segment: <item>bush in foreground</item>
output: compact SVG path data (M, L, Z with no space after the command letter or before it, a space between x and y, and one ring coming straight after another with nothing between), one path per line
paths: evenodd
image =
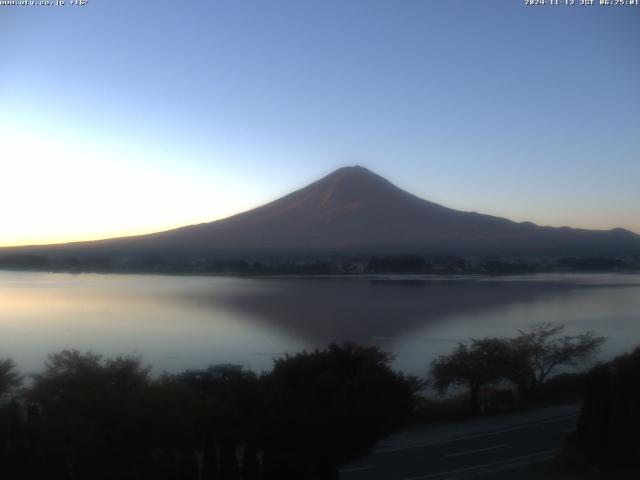
M235 366L221 366L153 378L138 358L106 359L94 354L66 351L50 356L43 373L34 377L32 385L0 408L0 479L92 480L115 479L191 480L202 479L246 480L337 479L337 467L368 452L380 438L402 427L412 411L413 394L418 383L391 370L389 356L376 348L331 345L328 349L302 353L278 359L272 372L259 376ZM12 363L6 376L13 386L17 380Z
M588 373L586 392L575 438L576 446L586 454L589 461L598 465L622 466L640 468L640 441L638 437L640 430L640 346L632 352L618 357L608 364L595 367Z

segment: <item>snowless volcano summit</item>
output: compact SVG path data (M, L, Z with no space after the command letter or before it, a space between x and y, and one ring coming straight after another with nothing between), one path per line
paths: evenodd
M588 255L620 255L640 252L640 236L623 229L603 231L539 226L529 222L519 223L493 216L455 210L424 200L397 187L387 180L361 166L341 168L303 188L265 205L224 219L147 235L106 240L35 247L0 249L0 254L18 251L49 255L55 254L141 256L157 255L188 257L264 257L377 254L398 255L410 254L423 255L508 255L531 256Z

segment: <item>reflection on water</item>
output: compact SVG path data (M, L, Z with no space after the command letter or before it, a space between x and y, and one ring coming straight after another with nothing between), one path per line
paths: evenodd
M609 338L602 356L608 358L640 343L640 275L544 275L497 278L440 279L432 277L413 277L411 281L383 278L254 279L213 277L28 273L0 272L0 357L12 356L24 371L38 371L47 354L65 348L90 349L107 355L138 354L159 370L176 370L232 361L259 370L270 368L274 355L322 346L332 341L350 341L379 345L397 355L396 366L414 374L424 374L432 358L449 350L455 342L474 337L512 335L525 325L545 320L565 323L570 333L593 329Z

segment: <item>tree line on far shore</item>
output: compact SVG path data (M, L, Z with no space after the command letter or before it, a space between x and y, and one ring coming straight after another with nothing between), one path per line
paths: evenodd
M17 270L51 271L56 272L139 273L257 275L343 275L366 274L469 274L502 275L527 274L539 272L601 272L640 271L640 257L610 257L600 256L544 258L539 259L490 257L468 258L452 255L423 255L323 256L300 258L188 258L165 256L112 257L105 255L71 255L50 257L32 254L8 254L0 257L0 269Z

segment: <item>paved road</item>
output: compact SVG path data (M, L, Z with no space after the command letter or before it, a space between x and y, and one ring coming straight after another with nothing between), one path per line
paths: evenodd
M549 459L561 448L570 432L574 430L577 422L577 412L566 415L474 434L458 438L404 446L378 451L366 458L341 470L340 475L341 480L441 480L483 474L490 478L489 473L498 472Z

